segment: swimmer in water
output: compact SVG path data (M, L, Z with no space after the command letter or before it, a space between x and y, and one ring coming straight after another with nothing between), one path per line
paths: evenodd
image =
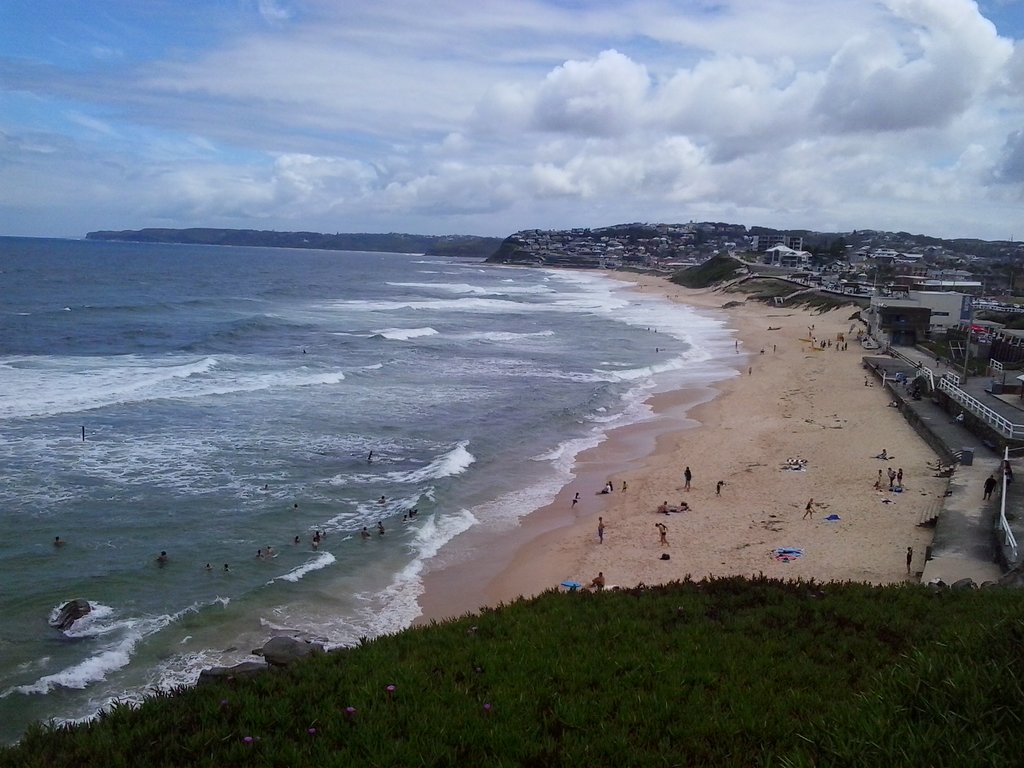
M59 537L61 536L55 536L54 540L53 545L58 548L64 546L65 542Z
M366 526L364 526L360 534L362 539L365 541L372 537Z
M212 565L209 563L207 563L204 568L205 571L210 572L212 571Z
M161 551L159 555L156 559L156 562L161 566L165 565L169 559L167 555L166 551Z

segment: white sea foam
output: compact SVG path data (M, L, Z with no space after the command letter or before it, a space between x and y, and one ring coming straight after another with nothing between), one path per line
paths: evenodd
M512 295L549 294L555 291L543 285L519 286L513 284L514 281L504 281L500 287L491 287L461 283L439 283L389 282L388 285L399 287L408 287L423 290L475 295Z
M321 371L301 366L293 370L254 372L224 365L221 359L211 356L201 358L177 356L146 357L130 356L77 358L41 356L36 358L9 358L0 362L0 419L65 414L122 404L162 399L185 399L256 391L274 388L289 388L337 384L346 378L341 370Z
M333 639L332 645L349 645L362 636L372 637L401 630L407 627L421 613L418 601L423 589L421 575L426 562L437 555L441 548L457 536L477 524L478 520L469 510L462 509L456 514L432 515L422 520L422 524L416 528L413 540L410 544L412 560L397 573L387 588L377 594L365 594L354 596L364 604L341 630L341 634Z
M437 335L438 331L429 327L422 327L420 328L410 328L406 329L400 328L390 328L373 331L373 335L378 335L389 340L398 340L403 341L428 336Z
M436 458L425 466L414 470L391 472L385 476L388 481L398 483L418 483L461 474L477 459L467 450L468 443L464 441L459 443L447 453Z
M317 555L302 565L297 567L285 574L269 581L268 584L281 580L296 583L309 573L325 568L336 562L336 558L330 552L319 552Z
M116 618L112 609L99 605L100 615L89 622L77 623L64 633L70 637L95 639L114 636L105 646L87 658L58 672L43 676L31 684L14 686L0 693L0 699L13 693L30 694L45 694L57 688L82 689L104 680L111 674L127 666L140 642L163 629L184 615L198 609L201 604L195 604L177 613L143 618Z
M536 339L555 336L555 332L551 330L545 330L536 332L528 332L490 331L469 333L458 336L459 339L501 342L514 342L526 339Z

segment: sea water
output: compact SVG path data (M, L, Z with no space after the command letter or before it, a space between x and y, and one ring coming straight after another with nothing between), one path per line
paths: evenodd
M148 692L194 682L203 667L241 662L272 633L291 632L336 646L403 629L417 616L424 565L471 527L509 525L550 500L569 478L575 456L615 427L652 417L644 400L659 389L712 383L737 373L731 333L720 317L672 304L597 271L512 268L417 255L0 238L0 741L11 742L34 720L61 722L89 717L115 701L137 701ZM88 599L94 610L63 633L49 624L60 605L74 597Z

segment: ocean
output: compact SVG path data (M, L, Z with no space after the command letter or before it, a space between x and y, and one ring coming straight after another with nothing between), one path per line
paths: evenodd
M500 535L566 485L578 452L599 443L608 429L653 418L644 400L657 391L711 384L737 374L732 333L723 318L646 294L602 272L503 267L420 255L0 238L0 742L14 742L33 720L64 722L87 718L115 701L132 702L153 691L193 683L203 667L241 662L273 632L296 632L336 647L405 628L417 617L423 569L471 528ZM60 605L74 597L88 599L94 610L63 632L49 625Z

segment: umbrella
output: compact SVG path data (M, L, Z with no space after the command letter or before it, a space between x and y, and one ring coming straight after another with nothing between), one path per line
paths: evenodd
M560 585L567 588L571 591L574 591L580 588L582 584L576 581L571 580L561 581Z

